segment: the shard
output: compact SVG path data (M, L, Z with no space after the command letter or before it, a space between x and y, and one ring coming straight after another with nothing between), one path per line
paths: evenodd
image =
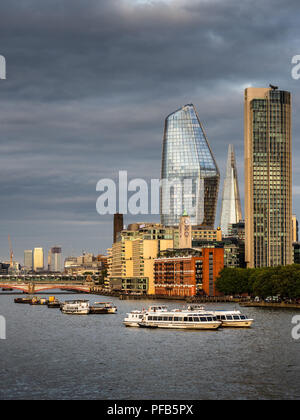
M171 114L166 118L164 134L162 160L162 171L161 176L162 180L161 193L161 221L164 226L178 226L182 215L185 211L190 216L192 225L201 225L210 227L214 227L218 196L219 180L220 177L218 168L211 150L202 125L194 106L189 104Z
M236 165L235 154L233 145L229 145L227 166L226 173L226 177L224 183L223 195L222 200L221 223L221 229L224 236L229 235L230 231L230 225L239 222L242 218L242 214L240 198L238 182L238 177Z

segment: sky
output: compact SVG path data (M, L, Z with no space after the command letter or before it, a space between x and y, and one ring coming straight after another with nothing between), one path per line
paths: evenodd
M0 54L5 56L7 64L7 80L0 80L0 260L7 260L9 255L7 235L11 236L15 256L22 264L24 249L42 246L47 253L50 246L62 245L64 255L80 255L82 251L99 253L112 245L112 216L101 216L96 212L97 182L103 178L117 179L119 170L128 170L128 178L160 178L163 129L165 116L187 103L194 103L222 175L219 201L222 194L228 144L234 144L237 157L241 195L244 201L243 145L243 94L246 87L268 87L270 83L293 93L293 210L300 218L300 150L299 141L300 81L291 78L292 57L300 53L300 4L298 0L190 0L2 0L0 4ZM159 221L159 216L126 216L125 225L134 221ZM220 216L220 203L216 223Z

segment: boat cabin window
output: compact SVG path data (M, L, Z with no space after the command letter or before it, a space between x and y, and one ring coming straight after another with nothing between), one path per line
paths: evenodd
M238 316L233 316L233 319L236 320L240 320L240 317Z
M227 315L227 320L233 320L233 317L229 315Z
M203 322L207 322L207 318L203 317L200 317L200 321Z
M240 319L245 320L246 318L243 314L242 316L241 314Z

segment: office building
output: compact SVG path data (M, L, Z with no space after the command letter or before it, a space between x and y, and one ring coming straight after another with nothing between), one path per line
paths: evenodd
M32 271L33 269L33 251L31 250L25 250L24 253L24 269L27 271Z
M292 241L293 243L298 242L298 231L299 233L298 221L296 215L293 215L292 218Z
M236 164L234 146L229 144L228 159L226 171L226 176L224 182L223 195L222 200L221 221L220 226L224 237L229 234L229 228L231 224L235 224L242 220L242 213L240 197Z
M244 124L245 150L245 233L246 259L248 267L265 267L291 264L293 260L292 251L292 167L291 144L291 96L289 92L279 90L273 86L269 88L249 88L245 90Z
M116 213L117 214L114 214L113 230L114 228L113 235L113 243L117 242L119 233L123 230L124 226L123 218L123 214Z
M50 251L50 271L53 272L61 272L62 268L62 251L61 247L59 247L55 246L57 247L52 247Z
M191 225L203 225L214 228L219 185L219 171L202 125L196 111L194 106L189 104L166 117L163 143L162 164L161 179L162 177L161 196L161 223L165 226L178 226L182 215L185 210L191 218Z
M34 248L33 255L33 263L34 271L36 272L45 270L44 269L44 252L43 248Z

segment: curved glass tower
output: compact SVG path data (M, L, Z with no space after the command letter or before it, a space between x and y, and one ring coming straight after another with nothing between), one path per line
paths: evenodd
M208 142L202 125L193 104L188 104L166 117L163 145L161 179L162 177L161 194L161 221L164 226L178 226L180 218L185 211L191 218L192 225L201 225L209 227L214 227L218 194L220 174Z

